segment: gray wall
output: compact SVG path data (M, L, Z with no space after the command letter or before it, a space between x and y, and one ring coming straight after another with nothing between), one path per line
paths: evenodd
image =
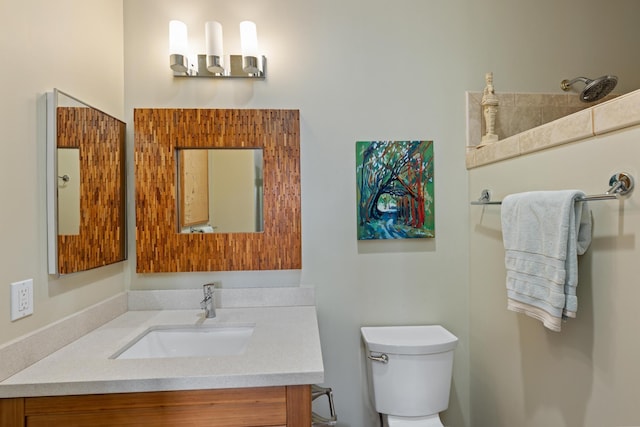
M221 279L224 286L255 286L315 284L327 385L334 388L339 418L343 426L375 426L376 416L368 406L359 329L361 325L441 323L462 339L456 354L456 366L451 407L447 415L450 425L464 425L469 406L468 383L467 234L463 225L466 221L464 155L464 86L462 82L468 60L462 53L464 32L457 34L451 28L466 28L464 16L456 5L448 3L431 6L418 0L396 4L379 1L374 2L208 1L125 0L125 85L126 111L131 122L134 107L265 108L292 108L300 110L302 191L303 267L300 272L282 272L137 275L132 271L132 289L198 287L207 280ZM356 239L355 162L355 141L373 139L431 139L435 141L436 223L437 238L414 241L360 242ZM173 79L167 62L168 20L179 19L186 21L192 38L202 43L204 21L215 18L223 24L226 50L239 52L238 23L245 18L256 21L260 45L268 59L268 77L262 82ZM484 69L477 72L478 84L484 84Z
M561 332L550 332L536 320L506 310L505 270L499 207L470 206L470 342L472 413L473 425L503 427L625 426L640 425L637 403L637 385L640 381L637 310L635 306L640 294L637 279L640 274L640 250L636 242L640 229L640 192L634 191L626 201L590 201L594 227L592 245L579 259L578 316L563 323ZM483 188L491 189L494 199L498 200L511 193L534 190L581 189L589 195L604 192L613 173L627 171L637 178L640 167L640 127L630 129L471 170L470 175L470 197L475 199Z
M59 279L47 275L45 124L46 114L44 93L57 88L120 119L124 119L124 71L122 1L100 0L89 2L81 0L50 1L46 0L2 0L0 4L0 14L3 18L0 41L0 51L7 60L0 75L2 82L2 101L0 105L0 143L4 152L0 159L0 278L0 345L42 327L125 290L127 262ZM29 278L34 279L34 315L14 322L10 322L9 284Z

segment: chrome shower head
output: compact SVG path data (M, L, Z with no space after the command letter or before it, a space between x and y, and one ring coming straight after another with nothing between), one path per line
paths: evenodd
M618 81L618 77L611 75L606 75L592 80L584 77L578 77L571 80L563 80L561 83L561 90L568 91L573 83L580 81L586 84L579 96L582 102L594 102L601 99L610 93L614 89Z

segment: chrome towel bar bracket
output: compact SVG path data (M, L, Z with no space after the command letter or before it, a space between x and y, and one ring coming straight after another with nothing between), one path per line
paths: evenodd
M609 183L609 188L605 193L593 195L587 195L584 197L576 199L576 201L593 201L617 199L630 193L634 187L634 178L629 174L622 171L611 176ZM500 205L502 201L492 201L489 189L483 189L480 198L476 201L471 201L470 205Z

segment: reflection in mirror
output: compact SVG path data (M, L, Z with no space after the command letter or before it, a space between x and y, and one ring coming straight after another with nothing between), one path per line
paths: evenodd
M57 189L58 193L58 235L80 235L80 164L79 149L75 148L57 148L58 185Z
M126 260L125 168L125 123L82 102L54 88L47 96L47 181L48 259L49 275L63 275L86 270Z
M212 233L259 232L263 231L263 164L263 156L262 149L182 149L178 149L179 211L180 233Z

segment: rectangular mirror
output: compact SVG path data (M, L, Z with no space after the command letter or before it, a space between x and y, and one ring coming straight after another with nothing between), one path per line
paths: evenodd
M247 149L178 149L178 185L180 202L178 207L179 229L180 233L210 233L259 232L263 231L262 209L263 205L263 156L262 149L245 148Z
M48 273L56 276L79 272L126 260L125 137L125 123L58 90L46 94L47 108L47 189Z
M58 231L58 235L80 235L80 198L80 150L77 148L57 148L57 157L58 179L57 183L58 211L57 221Z

